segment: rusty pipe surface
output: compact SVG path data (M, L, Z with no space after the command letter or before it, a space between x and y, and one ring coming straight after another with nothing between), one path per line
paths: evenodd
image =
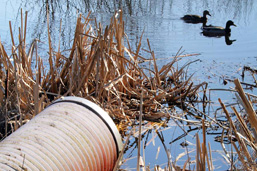
M107 171L112 170L118 157L119 152L122 147L122 142L121 137L113 121L105 111L94 103L82 98L76 97L65 97L56 101L49 106L27 123L9 136L0 143L0 170L18 170L45 171L70 170Z

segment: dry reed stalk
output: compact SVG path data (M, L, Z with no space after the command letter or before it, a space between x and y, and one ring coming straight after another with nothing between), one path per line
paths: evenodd
M82 33L81 30L81 14L77 19L77 23L76 25L75 32L73 40L73 44L71 49L70 54L64 65L65 66L62 66L60 73L60 78L58 78L64 80L65 75L66 76L68 69L68 68L72 60L76 46L77 40L78 39L80 34ZM59 82L60 82L60 80L56 81Z
M50 69L49 67L50 73L49 73L51 80L50 79L52 86L52 87L51 91L54 92L56 92L57 87L56 86L54 78L55 78L55 74L53 64L53 55L52 57L53 53L52 46L51 37L50 30L49 21L50 23L49 18L49 10L47 5L47 27L48 37L49 53L49 57L48 62L49 60L49 65Z
M244 104L245 109L248 114L249 117L249 121L251 125L251 127L255 129L255 132L257 132L257 119L255 110L253 108L252 104L247 98L244 92L239 80L237 79L234 80L234 81L236 88L236 89L242 100ZM257 137L254 138L257 139Z
M205 164L205 162L207 157L208 168L210 168L209 165L208 157L206 145L206 134L205 121L206 120L202 119L202 127L203 137L202 150L203 148L202 152L203 154L202 153L203 156L203 160ZM203 170L205 171L206 169L206 167L204 163Z
M245 134L249 141L253 142L253 144L255 140L254 139L250 131L247 126L247 125L236 109L236 108L232 106L233 107L231 107L235 114L236 114L237 118L241 125L241 127L242 127Z
M143 167L143 171L144 171L148 170L146 168L146 163L145 165L146 162L145 157L146 159L145 154L145 147L143 147L143 153L142 151L143 155L143 162L144 166ZM143 144L145 144L145 141L143 139Z
M210 143L208 143L209 147L209 153L210 157L209 159L206 143L206 136L205 121L206 120L202 119L203 142L201 145L200 139L198 133L196 133L196 170L202 170L202 171L206 170L206 161L207 163L208 169L209 171L214 169L212 161L211 149L210 148Z
M210 142L208 142L209 151L210 159L210 169L209 170L213 171L214 169L212 155Z
M140 156L141 150L141 138L142 138L141 136L142 122L143 106L143 95L144 93L142 88L141 91L140 104L140 108L139 123L139 131L138 144L137 163L137 171L140 171L140 160L141 154Z
M206 145L204 146L205 148L205 152L206 158L208 169L210 171L211 170L211 166L210 161L208 156L207 149Z
M159 87L161 83L160 78L160 77L157 65L155 57L154 51L151 50L149 39L147 39L147 41L150 53L152 57L154 63L155 75L156 80L155 80L158 87Z
M189 157L186 161L183 166L183 170L181 171L186 171L187 170L186 167L189 162L190 162L191 158Z
M220 126L222 128L228 130L229 128L223 125L219 122L217 121L213 118L212 118L201 111L194 106L191 105L193 104L184 103L187 105L191 108L195 110L203 115L209 119L213 122Z
M164 138L162 134L161 135L157 129L156 132L159 138L160 139L166 153L168 162L168 167L167 171L172 171L175 167L176 169L175 165L171 162L171 157L170 152L166 146L164 142Z
M19 66L20 66L17 58L15 57L16 55L13 56L14 62L14 71L18 71L16 72L14 72L14 91L16 92L14 98L17 103L17 110L18 114L20 114L19 124L22 125L23 114L21 113L20 106L20 95L22 93L18 90L20 90L19 87L20 87L19 82L20 84L20 79L18 78L18 74L20 70Z
M34 116L39 113L39 77L37 72L36 77L36 83L37 84L33 85L33 90L34 100L34 104L35 112L33 116Z
M239 159L242 163L244 167L244 169L248 171L249 169L249 168L240 150L238 149L236 144L234 143L236 142L231 141L233 142L231 142L235 149L239 157Z
M232 162L227 150L226 149L225 145L223 139L224 141L225 133L225 129L223 129L222 132L221 138L220 142L223 150L225 154L224 156L223 154L224 159L228 162L226 163L232 163Z
M193 150L180 153L176 158L174 162L174 164L175 166L178 160L186 155L187 155L197 150L193 149ZM183 167L186 168L186 165L190 162L189 157L186 162L185 162Z
M252 166L253 162L252 156L251 156L245 143L244 140L239 137L237 130L225 106L219 98L219 101L227 118L234 133L234 134L238 141L240 148L240 152L244 154L244 155L247 159L249 165L247 166L249 167L255 170L256 170L256 168L253 164ZM244 161L241 162L244 163Z
M113 171L117 171L120 166L120 162L122 159L125 149L128 144L130 137L134 131L133 127L130 131L130 132L127 137L125 143L123 145L122 149L119 154L118 158L113 169Z
M202 164L201 159L201 154L200 141L198 133L196 133L196 170L200 170L201 168L201 162Z
M16 46L15 45L13 35L11 23L11 21L9 21L9 28L12 42L12 47Z
M24 45L26 45L26 40L27 26L27 21L28 11L25 11L25 21L24 32L24 36L23 36L24 38L23 42L24 40ZM24 53L26 50L26 46L24 46Z

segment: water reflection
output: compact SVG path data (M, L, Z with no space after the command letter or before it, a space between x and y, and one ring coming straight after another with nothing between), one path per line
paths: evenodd
M230 45L233 44L234 41L236 41L236 39L231 40L230 37L231 34L226 34L222 36L219 36L211 34L205 32L201 32L202 34L203 35L207 37L214 37L219 38L224 36L226 45Z
M61 18L62 20L62 29L61 33L62 39L62 45L65 47L70 47L69 43L72 38L72 34L74 30L74 26L76 21L76 17L79 12L85 15L91 10L93 16L97 17L97 21L103 23L109 15L110 16L117 10L122 8L124 15L127 15L126 22L127 22L126 26L129 30L128 34L132 34L131 39L138 41L145 26L147 27L148 22L157 25L161 26L165 19L173 21L174 17L178 19L186 13L191 13L200 14L206 9L210 9L212 16L210 21L214 21L217 24L220 19L229 15L233 18L237 18L237 20L243 19L243 22L247 22L251 21L254 3L254 0L244 1L233 0L229 1L221 0L217 1L205 0L187 1L189 0L177 1L179 0L166 1L162 0L157 2L152 0L147 1L137 0L130 1L120 0L114 0L110 1L104 0L81 0L75 1L67 0L61 3L57 0L35 1L31 1L19 1L19 9L22 8L29 11L29 17L33 16L33 24L29 24L35 26L34 30L30 31L32 38L36 37L40 39L46 36L45 26L47 21L46 16L46 9L49 8L50 20L50 27L53 34L58 31ZM59 37L59 32L56 37L53 35L53 42L58 41ZM17 19L21 13L17 10ZM171 26L170 27L176 26L170 22ZM220 10L213 10L218 9ZM156 28L149 28L154 29ZM153 31L155 30L148 30Z
M231 45L235 40L236 42L236 39L231 40L230 37L230 35L225 35L225 41L227 45Z

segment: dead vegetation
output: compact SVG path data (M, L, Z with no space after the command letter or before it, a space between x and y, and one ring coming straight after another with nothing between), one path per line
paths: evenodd
M143 120L149 120L156 121L162 118L168 118L170 115L162 111L163 104L168 104L171 109L175 105L183 106L183 101L192 101L197 100L197 93L204 83L200 85L193 85L191 78L186 76L184 69L189 63L180 68L175 67L176 62L182 58L178 55L171 59L165 66L158 68L154 52L151 49L149 41L148 42L148 48L149 58L140 56L142 35L139 43L134 52L131 48L124 30L124 23L121 11L111 18L110 24L103 29L100 23L95 22L97 28L92 28L90 23L95 21L90 19L90 13L86 18L80 15L77 20L73 44L68 56L64 56L60 50L53 51L50 33L48 34L49 48L49 55L47 68L37 51L38 41L34 41L28 49L26 42L26 36L27 16L26 14L24 23L22 14L18 46L14 41L14 36L11 32L12 44L12 54L8 55L3 45L1 43L1 92L0 99L2 112L2 118L4 118L7 124L15 120L15 129L21 125L28 119L30 119L38 113L53 100L63 96L79 96L93 101L101 106L110 114L113 119L120 121L133 119L139 116L140 93L144 90L143 101ZM145 68L141 67L142 63L149 62L149 68Z
M184 130L185 134L173 140L173 142L187 135L192 130L203 129L203 143L200 142L199 135L196 133L196 143L195 170L215 170L212 161L211 148L209 142L207 149L206 130L215 126L227 132L226 136L230 139L244 169L249 170L256 170L255 160L256 156L256 133L257 125L256 114L251 105L250 96L246 97L239 83L235 80L236 88L247 115L246 119L234 108L232 108L238 120L240 131L235 126L225 105L220 101L223 110L227 117L228 124L224 125L216 119L197 109L194 104L201 103L204 109L209 102L206 95L207 83L193 85L192 76L188 76L186 70L191 63L187 63L179 69L177 62L187 55L182 55L179 50L177 55L169 59L166 65L162 66L157 65L157 59L147 39L148 49L142 49L142 42L143 32L135 51L131 47L124 29L124 23L121 10L111 18L109 25L104 28L101 24L94 20L90 19L90 12L87 17L81 15L78 17L72 46L67 57L59 48L55 52L51 41L51 37L48 26L48 64L44 64L38 49L39 42L36 38L28 48L26 41L27 12L23 20L23 13L21 13L21 25L19 29L18 42L14 42L11 22L10 27L12 43L10 55L0 41L0 89L0 103L2 138L17 129L41 111L54 100L64 96L79 96L90 100L96 103L106 110L116 123L123 137L129 139L129 136L139 137L136 143L140 148L141 136L149 134L150 130L154 130L161 141L164 142L164 138L161 132L157 128L166 127L169 120L173 120L181 128L181 124L176 121L184 122L191 129L188 131ZM176 162L170 162L170 153L167 149L167 170L186 170L191 161L189 157L183 167L176 166ZM139 147L138 159L138 168L147 169L141 159ZM180 116L173 113L178 108L185 112ZM227 155L232 168L236 168L234 161ZM125 141L123 150L126 151L129 141ZM133 129L139 124L139 133ZM141 130L141 125L149 127ZM142 51L148 55L142 57ZM91 27L93 22L96 28ZM156 166L155 171L161 168ZM224 139L225 133L220 139ZM116 167L120 167L118 161ZM166 150L165 143L162 144ZM237 142L231 140L235 138ZM250 125L245 122L249 121Z

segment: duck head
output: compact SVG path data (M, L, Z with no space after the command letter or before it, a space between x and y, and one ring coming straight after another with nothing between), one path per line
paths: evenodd
M236 26L233 21L229 20L230 21L227 21L226 25L226 29L228 27L229 28L231 26L235 26L236 28Z
M211 16L208 10L206 10L203 12L203 16L206 17L207 15Z
M236 26L233 21L229 20L228 20L226 24L225 32L228 33L232 32L231 31L230 26L235 26L236 28Z

